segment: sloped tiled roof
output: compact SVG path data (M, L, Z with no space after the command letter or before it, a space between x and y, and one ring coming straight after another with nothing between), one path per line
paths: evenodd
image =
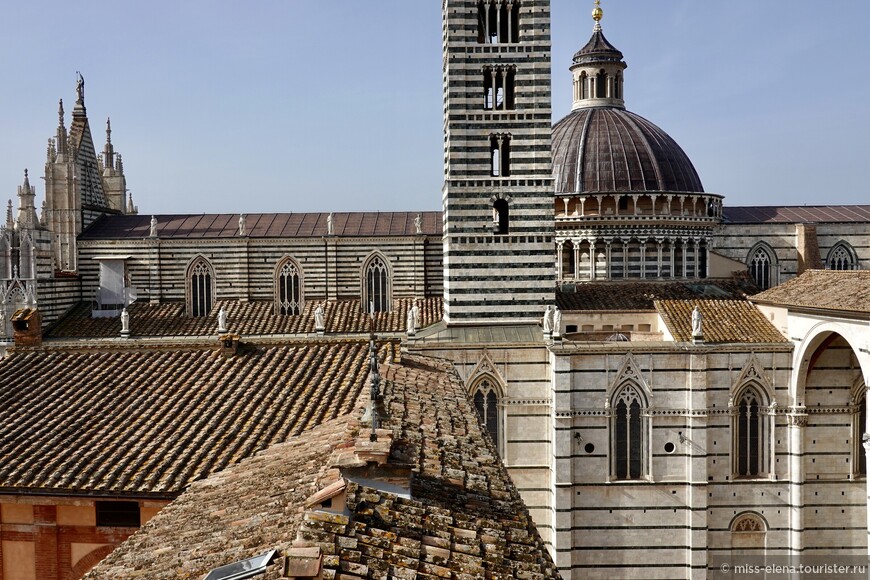
M839 206L762 206L724 207L724 214L725 222L731 224L803 223L821 223L870 222L870 205L843 205Z
M210 314L204 317L188 317L183 303L169 302L159 304L133 303L129 308L131 334L135 337L216 336L218 327L217 316L221 307L225 308L228 318L228 331L245 336L276 334L314 333L314 311L317 301L307 301L301 315L289 316L275 315L274 301L253 301L245 302L226 300L216 302ZM119 336L120 322L118 318L92 318L90 305L82 303L49 329L48 336L55 338L107 338ZM359 299L340 301L324 301L326 334L369 333L369 315L362 313ZM405 331L407 312L413 302L412 298L394 299L392 312L377 313L375 317L375 333L400 333ZM442 320L442 300L439 296L419 299L421 329Z
M189 349L123 348L70 350L45 348L17 350L0 361L0 490L7 492L33 491L88 494L175 495L192 482L351 410L368 376L366 341L311 341L274 346L243 345L241 354L227 359L221 355L216 346ZM389 342L383 347L390 359L397 355L397 344Z
M563 288L557 292L557 306L564 311L655 311L655 300L728 299L743 299L749 294L757 292L757 288L750 282L738 279L731 280L704 280L689 282L662 282L652 281L646 282L624 281L602 282L582 282L576 284L573 292Z
M392 433L391 461L414 466L410 499L347 481L347 513L303 512L306 498L338 479L341 458L351 452L350 442L361 429L355 416L348 416L299 436L194 485L95 568L85 577L120 579L146 576L150 579L199 578L213 568L276 548L283 556L297 537L324 550L324 578L472 578L549 580L560 577L526 509L477 416L460 380L445 362L407 354L400 362L380 366L384 377L382 427ZM333 451L328 461L323 459L330 438ZM343 433L337 428L340 421L347 423ZM280 564L269 570L273 579Z
M699 306L702 316L702 330L705 343L784 343L788 342L753 304L745 300L664 300L655 302L655 306L675 340L679 342L687 342L692 340L692 312L695 306Z
M420 212L333 212L333 235L362 237L377 236L416 236L415 218L420 214L422 234L440 236L442 231L442 213L438 211ZM330 213L273 213L263 214L244 214L247 238L291 238L328 236L327 218ZM157 236L162 239L189 239L230 238L239 237L239 214L173 214L169 215L157 215ZM150 235L151 215L108 215L102 217L81 234L80 240L92 240L146 238Z
M859 270L849 271L819 270L807 270L799 276L791 279L782 284L751 297L753 301L779 305L857 313L870 313L870 271Z

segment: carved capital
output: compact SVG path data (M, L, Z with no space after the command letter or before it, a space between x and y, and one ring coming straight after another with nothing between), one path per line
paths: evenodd
M788 423L790 426L801 427L806 427L808 420L808 415L804 414L788 414Z

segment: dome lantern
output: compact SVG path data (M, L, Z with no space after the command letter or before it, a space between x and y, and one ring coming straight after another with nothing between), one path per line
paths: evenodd
M604 37L600 22L603 17L600 0L596 0L592 15L595 22L592 36L588 43L575 54L570 69L573 76L573 109L592 107L609 107L624 108L623 91L623 71L627 66L623 59L623 54Z

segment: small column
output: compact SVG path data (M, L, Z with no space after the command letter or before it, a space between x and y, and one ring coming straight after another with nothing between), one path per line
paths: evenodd
M596 280L596 261L597 261L595 248L596 246L596 240L592 239L589 243L590 243L590 280Z
M700 241L698 238L692 239L694 251L694 278L699 280L700 276Z
M606 245L605 251L605 255L606 265L605 263L606 271L606 279L611 280L612 278L611 261L612 239L608 239L604 241Z
M659 195L651 195L652 205L652 215L655 216L657 215L656 210L656 203L658 196Z
M516 42L512 35L513 29L512 25L514 4L511 2L507 4L507 41L507 42L512 43Z
M641 280L646 278L646 247L647 243L645 240L640 242L640 250L641 254L640 259L640 267L641 269L640 276Z
M682 277L687 279L688 275L688 269L687 271L688 263L688 238L682 238L681 241L683 249L681 259L682 257Z
M663 267L663 238L656 238L657 246L657 277L660 278L662 277Z
M637 205L639 196L634 194L631 196L633 207L633 215L635 216L639 215L637 213Z
M557 240L557 268L556 266L557 273L557 278L560 282L563 278L563 248L565 241L563 240Z
M674 279L675 275L675 241L672 237L668 240L669 242L669 261L670 269L669 276Z
M579 280L580 264L580 239L572 239L574 255L574 267L573 278L575 281Z

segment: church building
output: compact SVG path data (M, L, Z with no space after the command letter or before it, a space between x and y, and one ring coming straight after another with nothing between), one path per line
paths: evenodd
M566 71L551 71L550 0L443 0L444 186L415 212L140 215L132 200L108 120L102 153L93 140L80 76L69 128L61 101L56 134L48 141L42 211L28 171L0 230L0 558L0 580L79 578L91 569L88 578L196 576L265 551L274 578L489 577L496 578L714 578L721 563L747 557L868 555L867 383L870 378L870 206L728 207L724 193L707 192L689 156L663 129L627 108L642 88L631 83L629 58L605 37L600 2L594 4L591 36ZM274 483L275 494L253 506L235 504L236 484L252 497ZM572 95L551 95L551 74L570 75ZM571 113L552 119L552 98L572 98ZM261 535L249 526L255 513L270 515ZM290 470L280 463L287 450L298 454Z

